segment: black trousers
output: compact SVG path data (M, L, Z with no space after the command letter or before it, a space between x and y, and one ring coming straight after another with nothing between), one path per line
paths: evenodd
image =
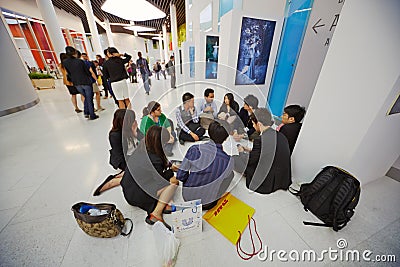
M200 123L195 123L191 121L185 125L200 138L201 137L205 134L205 129L201 127ZM179 136L179 140L181 140L191 142L195 142L195 141L191 135L182 130L180 130Z

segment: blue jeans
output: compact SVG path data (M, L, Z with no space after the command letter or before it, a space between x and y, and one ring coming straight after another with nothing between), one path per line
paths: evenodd
M144 85L145 92L149 92L150 91L150 87L148 79L149 79L149 75L146 73L143 74L142 72L142 77Z
M85 97L84 104L84 113L85 115L89 115L91 119L94 119L96 116L95 112L94 114L93 93L93 89L92 85L75 85L75 86L80 93Z

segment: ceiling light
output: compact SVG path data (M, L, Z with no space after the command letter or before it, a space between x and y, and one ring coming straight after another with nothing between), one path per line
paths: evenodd
M127 20L139 21L143 21L155 19L163 18L167 15L165 13L150 3L144 0L127 1L125 0L106 0L106 2L102 5L101 9L109 13L117 16Z
M148 27L140 26L136 25L132 25L130 26L124 27L124 28L129 30L138 32L151 31L156 31L156 29Z

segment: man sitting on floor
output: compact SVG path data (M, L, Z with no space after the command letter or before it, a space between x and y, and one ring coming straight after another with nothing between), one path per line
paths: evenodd
M205 133L205 129L201 127L199 121L199 117L196 110L194 106L194 97L191 93L187 92L182 96L183 105L179 106L176 110L176 117L178 126L180 129L179 138L179 142L183 145L185 141L193 142L197 141L202 140L203 136Z
M209 134L212 141L202 144L192 145L187 152L181 166L178 171L176 178L183 182L183 198L187 201L201 199L203 205L203 209L209 209L216 205L217 201L226 191L234 176L233 171L234 163L231 157L223 151L222 143L226 140L229 135L227 130L229 126L222 122L213 121L209 127Z
M217 116L218 112L216 104L214 101L214 90L210 88L207 88L204 92L204 99L201 99L198 104L198 110L200 119L200 123L201 125L204 129L208 129L208 128L210 124Z
M239 156L234 156L235 164L235 170L246 175L246 186L251 190L263 194L268 194L280 189L287 190L291 183L291 170L290 151L287 139L282 133L278 132L271 128L272 122L271 114L266 108L260 108L255 110L251 117L255 129L261 135L254 139L253 146L251 150L246 147L238 146Z

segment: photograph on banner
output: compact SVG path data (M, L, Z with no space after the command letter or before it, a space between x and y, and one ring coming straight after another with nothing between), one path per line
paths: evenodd
M219 37L217 36L206 36L206 79L217 79L218 55L219 53Z
M190 78L194 78L195 76L195 48L194 46L190 46L189 49L189 55L190 67L189 65L190 69Z
M242 17L242 23L239 47L237 65L237 72L235 81L235 85L241 85L264 84L268 65L274 33L276 21L265 20L246 17Z

